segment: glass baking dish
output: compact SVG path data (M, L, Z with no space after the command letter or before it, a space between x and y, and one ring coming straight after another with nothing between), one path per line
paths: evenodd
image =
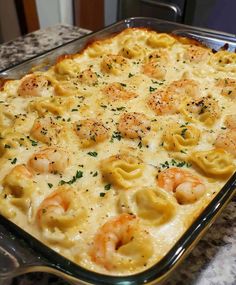
M224 186L178 241L160 261L147 270L137 274L126 276L111 276L92 272L77 265L60 255L2 216L0 214L0 284L5 284L4 282L8 279L24 273L38 271L53 273L67 280L72 284L116 284L122 285L147 284L162 284L176 267L192 249L234 195L236 186L236 172ZM22 76L33 68L42 68L44 69L53 64L58 56L64 54L76 53L85 47L87 43L97 39L105 38L126 28L131 27L146 27L161 32L171 33L176 35L189 37L199 41L213 49L217 50L223 46L229 50L234 51L236 48L236 39L235 35L218 32L184 25L157 19L139 17L137 18L131 18L121 21L102 30L72 41L43 54L37 56L20 64L4 70L0 74L0 78L18 78Z

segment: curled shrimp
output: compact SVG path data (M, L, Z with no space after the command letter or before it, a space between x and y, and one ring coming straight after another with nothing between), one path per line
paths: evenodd
M22 79L17 92L19 96L24 97L35 97L42 96L43 90L48 87L49 82L45 76L41 75L29 74L31 75L27 75Z
M147 103L152 110L158 115L168 115L177 113L178 109L178 105L174 97L172 96L171 96L163 90L160 90L156 92L150 95L150 96L148 99Z
M182 169L177 168L173 167L175 168L170 168L163 171L159 174L157 178L157 182L158 186L168 191L173 193L179 204L186 204L193 203L197 201L204 195L206 188L201 179L189 171Z
M56 123L52 117L40 117L42 118L37 118L34 122L34 123L30 131L30 135L35 139L49 145L58 141L57 140L58 135L61 131L61 126Z
M141 113L134 112L126 113L121 116L119 120L118 126L118 130L123 136L131 139L140 138L144 137L151 128L150 122L148 119L145 114Z
M191 45L186 49L186 50L184 54L184 59L190 62L195 63L199 63L205 61L209 58L210 54L208 49L199 46Z
M48 228L52 230L56 228L63 230L67 229L74 226L78 224L83 216L82 210L85 212L85 209L81 209L78 205L79 201L78 200L76 191L68 187L61 186L42 201L37 211L36 218L38 226L42 228Z
M173 81L165 90L159 90L155 93L151 94L148 100L148 104L150 107L157 115L174 114L178 112L180 103L186 98L194 98L198 97L199 89L198 83L196 81L187 79L182 79L177 81Z
M109 99L112 101L125 100L129 100L137 97L138 96L136 93L129 91L127 91L121 83L115 82L106 86L102 91L107 97Z
M94 73L91 69L87 69L83 71L77 76L77 77L80 83L90 85L88 86L93 86L97 84L98 82L98 78L96 74L97 73Z
M227 115L225 118L225 123L226 127L233 130L234 129L236 129L236 115L234 114L230 114L232 115Z
M142 72L148 76L152 78L154 78L158 80L162 80L165 79L165 76L167 72L166 68L158 62L154 61L151 61L151 62L144 64L142 68Z
M81 120L75 123L75 128L74 128L76 133L80 139L83 146L88 146L93 144L96 143L102 142L108 138L109 130L105 127L101 121L94 119L84 119L86 120Z
M226 151L229 153L231 153L235 158L236 156L236 130L234 129L230 129L232 130L228 130L220 132L216 139L215 143L215 147L224 149Z
M159 49L149 55L145 61L146 61L142 67L142 72L148 76L156 79L161 80L165 79L165 76L167 72L167 69L165 68L168 63L169 59L169 56L167 52L161 49Z
M184 99L185 98L195 98L199 96L199 85L195 80L185 79L179 79L181 80L174 81L168 86L166 91L170 97L171 96L176 97L179 101Z
M138 224L138 220L135 215L123 213L118 216L108 220L105 224L100 227L95 236L91 249L89 253L91 257L92 261L102 266L108 270L119 270L136 267L145 264L152 254L152 247L150 243L149 236L147 232L142 230Z
M28 162L28 166L36 172L39 173L60 173L64 172L64 171L69 164L69 156L67 152L61 148L55 147L49 147L43 149L36 153L30 158Z

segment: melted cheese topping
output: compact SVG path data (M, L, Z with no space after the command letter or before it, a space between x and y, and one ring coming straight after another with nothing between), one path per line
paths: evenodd
M116 275L133 274L144 270L156 263L167 253L193 221L218 192L235 169L236 107L235 101L236 87L236 65L235 54L225 51L214 53L209 49L189 40L142 29L128 29L111 38L94 42L79 54L62 58L46 72L36 72L21 79L6 82L0 93L0 168L0 213L61 254L82 266L93 271Z

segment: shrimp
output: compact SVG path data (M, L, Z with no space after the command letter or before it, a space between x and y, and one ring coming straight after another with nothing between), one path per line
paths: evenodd
M217 80L216 86L220 88L221 90L221 95L222 95L228 98L235 99L236 97L236 80L231 78L224 78L226 79L221 79Z
M75 127L74 129L79 138L80 138L83 145L86 146L93 145L91 144L102 142L108 138L109 130L109 129L105 127L101 121L94 119L86 119L84 120L80 120L79 122L75 123Z
M118 75L123 72L128 65L128 63L127 59L122 56L118 55L105 55L102 60L101 64L101 68L102 72L115 75Z
M224 149L226 151L230 153L235 157L236 157L236 130L234 129L230 129L232 130L228 130L220 132L216 139L215 143L215 147Z
M233 130L234 129L236 129L236 115L234 114L230 114L232 115L227 115L225 119L225 123L226 127Z
M162 80L165 79L165 76L167 72L166 68L162 65L155 61L151 61L151 62L144 64L142 68L142 72L148 76L152 78L154 78L158 80Z
M182 79L177 81L173 81L165 90L158 90L156 93L152 93L148 100L148 104L150 107L157 115L174 114L178 112L180 103L186 98L190 98L188 97L194 98L198 97L199 90L197 81L186 79Z
M151 128L150 122L146 116L142 113L132 112L134 113L126 113L121 116L119 120L118 129L118 130L123 136L131 139L140 138L144 137Z
M197 98L199 94L200 90L199 89L199 85L195 80L185 79L179 79L181 80L174 81L168 86L166 92L167 92L169 96L178 97L178 99L182 101L185 98L189 98L189 97L193 98Z
M46 77L42 75L29 74L31 75L26 75L21 81L20 85L17 92L19 96L24 97L35 97L42 96L43 92L43 90L47 88L49 84L49 83Z
M205 61L209 58L210 54L208 49L198 46L190 45L186 50L184 54L184 60L186 60L192 63L199 63Z
M61 148L55 147L49 147L43 149L36 153L30 158L28 162L28 166L36 172L39 173L62 173L68 167L69 163L69 156L67 152Z
M75 226L79 222L79 218L81 218L81 210L77 209L79 208L77 203L78 201L77 197L77 193L72 189L68 187L61 186L42 201L37 211L36 219L38 226L42 228L47 227L53 229L55 228L64 229Z
M161 50L156 50L156 51L150 54L146 60L146 62L142 67L142 72L148 76L156 79L161 80L165 79L165 78L167 71L165 67L168 63L169 59L169 56L167 52L160 49Z
M173 193L179 204L186 204L193 203L197 201L205 194L206 188L201 179L189 171L177 168L173 167L175 168L170 168L163 171L158 175L157 180L157 185L162 188L168 191Z
M121 83L115 82L106 86L102 91L111 101L125 100L126 101L137 97L138 95L135 93L130 91L126 91L124 87L123 87Z
M147 103L152 110L158 115L169 115L174 114L178 112L178 105L175 98L172 96L171 96L163 90L159 90L158 92L152 93L148 99Z
M92 261L102 266L108 270L120 270L130 268L134 267L132 266L144 265L152 254L152 246L151 246L148 233L144 231L139 227L138 220L135 215L123 213L109 220L103 225L100 227L95 236L91 249L89 253L91 257Z
M87 69L87 70L82 71L77 77L80 83L89 85L90 86L95 86L98 82L98 78L96 74L97 73L94 73L91 69Z
M62 127L59 125L54 121L52 117L41 117L43 118L38 118L35 120L33 125L30 131L30 135L35 139L49 145L53 143L56 143L57 141L58 134L60 134Z

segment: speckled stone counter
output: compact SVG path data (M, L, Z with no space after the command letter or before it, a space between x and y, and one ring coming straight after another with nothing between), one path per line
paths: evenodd
M43 30L39 30L33 33L31 33L23 37L20 37L12 41L0 45L0 71L6 68L16 64L24 60L31 58L36 55L49 50L53 48L58 46L89 33L88 30L66 25L57 25Z
M221 215L198 244L192 252L173 274L171 279L166 283L169 285L236 285L236 198L229 204ZM81 28L62 25L58 25L45 30L41 30L10 42L0 45L0 70L33 56L37 54L74 39L89 32ZM67 284L55 277L45 274L39 273L35 273L13 279L12 285L62 285Z

